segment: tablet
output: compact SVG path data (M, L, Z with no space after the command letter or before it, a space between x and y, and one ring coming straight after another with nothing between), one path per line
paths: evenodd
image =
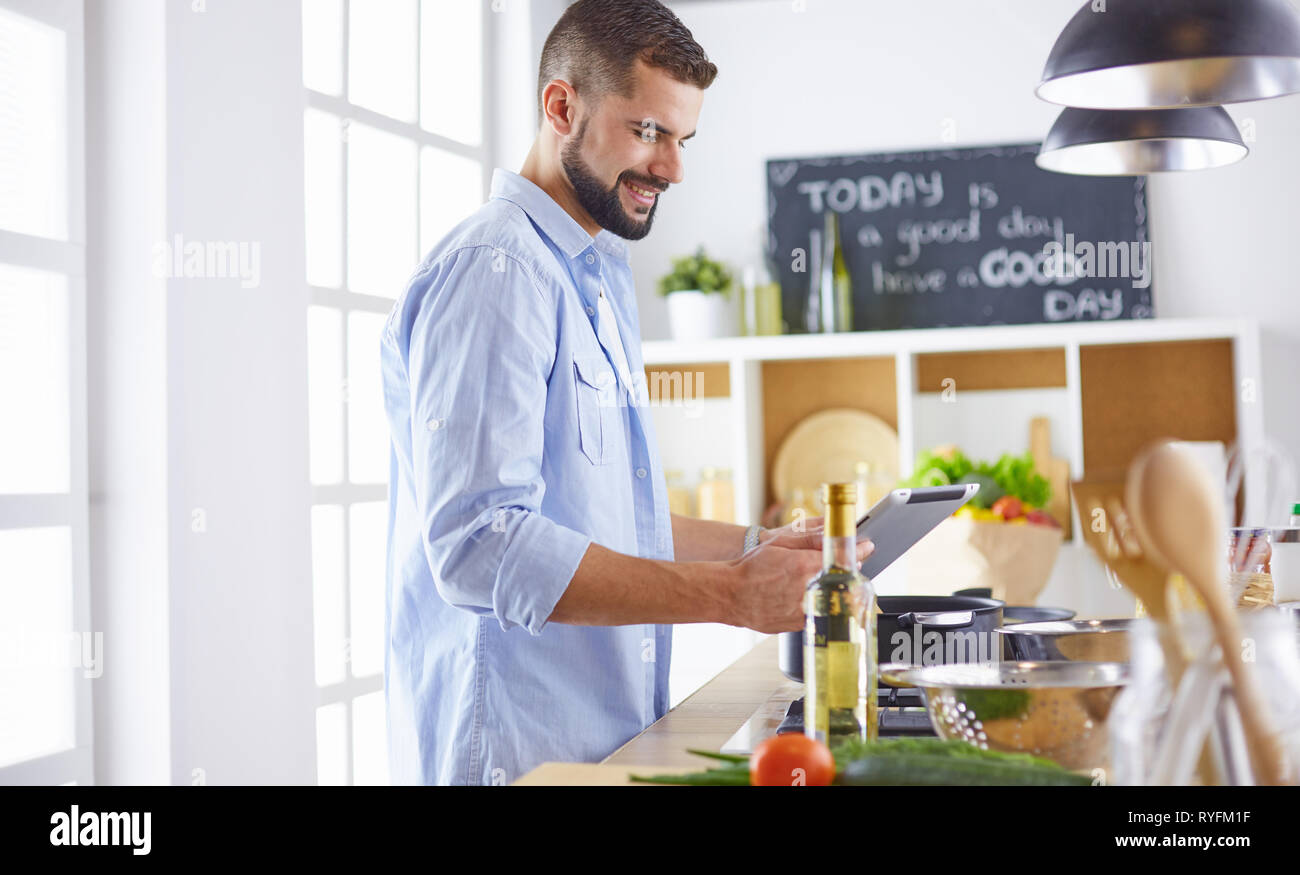
M940 523L967 502L979 489L978 483L943 486L893 490L867 512L857 524L856 531L857 540L868 538L874 543L874 550L861 566L861 574L873 579Z

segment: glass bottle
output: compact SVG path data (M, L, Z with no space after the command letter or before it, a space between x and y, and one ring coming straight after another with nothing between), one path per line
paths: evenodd
M870 462L859 460L855 465L855 474L854 479L857 490L857 500L855 510L855 519L861 520L871 508L871 491L872 475Z
M852 308L852 284L841 240L838 215L828 208L824 213L823 227L820 233L814 230L811 235L812 249L816 256L812 266L808 307L809 332L818 333L851 331L853 327Z
M742 272L741 295L741 336L757 336L758 330L757 289L758 285L757 272L754 267L747 265Z
M825 255L822 262L824 299L828 301L828 309L823 312L831 317L825 331L851 331L853 327L852 302L852 284L842 243L837 212L828 209L826 213L824 236ZM830 294L827 299L827 289Z
M809 279L804 313L806 328L809 333L820 333L824 331L822 309L821 280L821 262L823 250L821 229L813 228L809 233L809 241L807 267Z
M683 472L679 469L669 469L665 471L666 487L670 512L683 516L691 516L693 512L692 507L693 503L691 492L685 485Z
M730 469L707 466L701 469L701 479L697 489L697 509L699 518L729 523L734 521L734 493Z
M857 569L855 528L856 486L851 483L823 484L822 498L826 513L823 534L823 571L808 584L805 597L804 661L806 684L805 713L805 735L831 745L848 738L874 740L877 736L877 680L875 595L870 584Z
M744 268L742 286L742 331L744 336L773 336L782 334L781 291L779 283L773 281L770 269L764 266L756 268L751 266Z

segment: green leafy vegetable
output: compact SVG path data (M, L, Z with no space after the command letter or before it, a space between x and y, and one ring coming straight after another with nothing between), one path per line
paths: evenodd
M922 451L918 456L912 476L900 482L899 487L914 488L961 483L978 482L982 488L970 502L976 507L989 508L996 500L1004 495L1014 496L1026 504L1038 508L1044 507L1051 498L1051 487L1049 481L1035 470L1032 455L1027 452L1021 455L1005 454L993 463L983 462L975 463L958 449Z

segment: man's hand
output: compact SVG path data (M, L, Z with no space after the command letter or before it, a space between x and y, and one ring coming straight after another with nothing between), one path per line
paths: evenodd
M732 563L735 580L733 595L736 616L732 623L766 633L800 630L804 625L803 598L808 583L822 569L822 519L802 520L803 531L796 531L790 526L764 532L759 545ZM869 540L857 543L858 562L863 561L875 547Z
M759 537L759 544L774 543L794 549L814 549L820 551L822 547L822 542L824 521L824 517L813 517L798 520L780 528L763 530Z

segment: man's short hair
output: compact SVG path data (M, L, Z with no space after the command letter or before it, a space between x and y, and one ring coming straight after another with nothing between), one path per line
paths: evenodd
M579 0L568 7L547 37L541 55L537 93L538 112L542 113L542 94L547 84L554 79L566 79L584 100L597 105L605 94L632 95L634 62L640 60L651 67L665 71L678 81L706 89L717 75L717 69L691 34L674 13L657 0Z

